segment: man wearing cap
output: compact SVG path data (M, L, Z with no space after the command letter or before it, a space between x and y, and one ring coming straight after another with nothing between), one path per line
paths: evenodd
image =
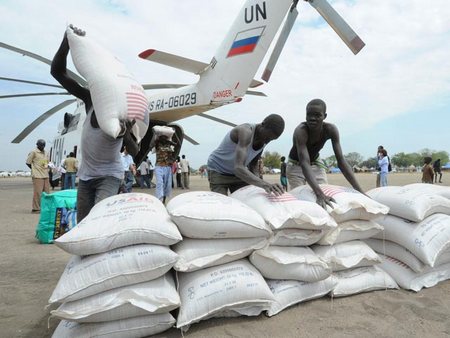
M33 185L32 213L40 213L40 207L41 195L43 191L49 193L50 184L49 183L48 165L49 161L48 156L44 149L46 144L43 139L39 139L36 144L37 148L31 151L27 157L26 164L31 170Z
M231 194L236 190L247 185L254 185L262 188L268 193L272 193L276 195L283 195L283 188L278 184L272 184L260 178L257 163L266 145L271 141L276 139L282 134L285 124L283 118L276 114L271 114L264 119L262 123L256 124L251 124L247 123L234 127L225 137L217 149L212 152L208 159L208 175L211 191L227 195L229 190Z

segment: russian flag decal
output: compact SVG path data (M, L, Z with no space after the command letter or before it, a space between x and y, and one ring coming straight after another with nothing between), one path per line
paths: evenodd
M228 57L234 56L247 53L251 53L255 48L265 28L264 26L255 28L239 32L236 36L228 53L227 56Z

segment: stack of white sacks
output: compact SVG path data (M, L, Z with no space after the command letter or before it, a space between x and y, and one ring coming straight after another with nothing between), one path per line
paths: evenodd
M245 315L256 316L265 311L270 317L292 305L327 295L339 297L375 290L401 287L417 291L450 277L450 189L419 184L402 187L388 187L370 190L368 197L350 188L322 184L320 189L337 201L333 208L325 210L315 203L316 197L310 187L302 186L280 196L274 196L255 186L247 186L228 196L206 191L190 192L176 196L166 206L151 195L134 193L114 196L99 203L77 227L56 240L55 244L73 255L49 300L52 316L62 319L53 337L87 337L100 335L123 337L142 337L162 332L174 326L186 331L191 324L210 318ZM169 312L180 307L176 321ZM175 283L172 268L176 271L177 289Z
M94 206L88 216L73 229L56 240L56 245L73 255L66 267L49 301L51 308L57 308L51 311L52 316L62 319L52 337L89 337L96 336L119 337L143 337L164 331L175 325L175 320L169 312L179 307L180 299L176 289L173 275L170 271L178 257L169 247L182 239L181 235L161 202L149 194L131 193L114 196L104 200Z
M382 261L377 254L362 240L371 237L380 232L383 228L377 221L380 216L389 212L387 207L369 198L363 194L351 188L323 184L319 186L326 196L332 197L337 202L333 204L334 208L326 207L329 213L337 223L337 226L325 232L321 239L311 248L318 256L330 266L337 284L329 294L333 297L341 297L374 290L393 288L399 288L394 280L384 271L377 266ZM316 196L309 186L302 186L294 189L290 192L295 198L312 202L316 200Z
M257 316L263 311L268 309L274 298L263 277L245 258L255 250L264 247L268 242L271 231L261 216L255 211L241 202L231 197L212 192L200 192L187 193L176 196L167 204L167 209L183 236L183 241L173 246L173 250L177 253L179 258L174 267L177 273L181 303L177 320L177 328L187 330L191 324L212 317L221 317L245 315L250 316Z
M327 212L315 203L307 201L301 201L288 193L278 196L268 194L261 188L253 186L247 186L234 193L230 196L241 201L257 211L272 228L273 232L269 245L253 252L250 257L250 261L261 273L265 278L275 297L275 301L266 312L271 317L289 306L308 300L321 297L330 292L335 286L335 281L331 276L331 269L328 263L318 257L309 246L319 241L325 232L334 229L337 225Z
M384 231L374 236L376 238L365 241L383 258L380 266L394 278L400 287L417 292L424 287L431 287L442 281L450 278L450 188L427 184L413 184L400 187L394 186L372 189L367 194L375 200L390 207L390 213L377 221L384 227Z

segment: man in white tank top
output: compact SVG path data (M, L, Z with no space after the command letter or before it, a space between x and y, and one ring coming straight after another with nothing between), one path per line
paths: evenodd
M266 192L278 195L283 194L283 188L278 184L272 184L265 181L259 177L259 173L257 165L265 146L271 141L276 139L282 134L285 124L283 118L276 114L271 114L264 119L262 123L256 124L244 124L234 127L225 137L217 149L212 152L208 159L208 176L211 191L227 195L246 185L254 185L263 188Z

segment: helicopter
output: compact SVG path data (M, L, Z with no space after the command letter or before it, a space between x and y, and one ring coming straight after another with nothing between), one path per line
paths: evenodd
M297 7L299 0L246 0L214 55L209 62L202 62L155 49L148 49L139 54L139 58L198 75L198 82L191 84L143 84L144 90L161 89L168 89L157 94L148 94L148 107L150 122L147 132L140 142L140 150L133 160L138 166L150 151L149 146L153 133L153 125L168 125L175 129L175 137L177 142L176 155L180 151L183 139L196 145L198 142L184 133L183 129L177 123L181 120L195 115L234 127L234 123L206 114L206 112L229 104L240 102L245 95L266 96L255 89L269 80L298 15ZM19 143L48 118L68 106L75 103L76 107L73 113L65 113L50 150L50 160L54 163L60 163L69 152L74 152L79 160L81 130L86 115L83 102L70 98L43 113L13 139L11 143ZM355 55L366 45L326 0L303 0L315 9L335 31ZM0 47L51 65L51 60L26 50L0 42ZM51 92L45 93L12 94L0 96L0 98L25 97L47 95L71 95L66 92ZM63 88L58 85L13 78L0 77L0 80ZM254 77L268 51L273 46L272 51L264 70L260 81ZM87 86L87 81L73 71L69 73L82 85ZM272 43L278 33L277 41Z

